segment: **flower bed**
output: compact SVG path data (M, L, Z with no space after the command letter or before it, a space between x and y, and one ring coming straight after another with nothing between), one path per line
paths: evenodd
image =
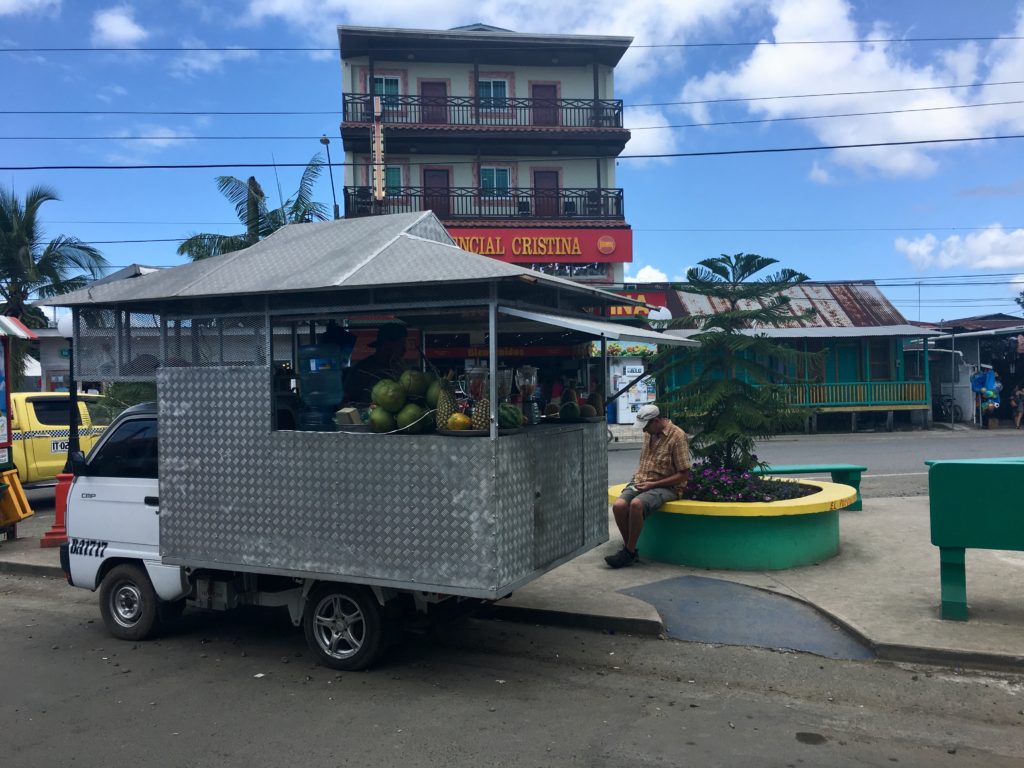
M697 464L692 469L684 498L699 501L728 502L767 502L804 497L819 492L819 487L789 480L767 479L749 472L742 472L726 468Z

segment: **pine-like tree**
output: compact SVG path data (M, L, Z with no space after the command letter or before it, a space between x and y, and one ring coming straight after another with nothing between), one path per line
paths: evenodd
M687 271L687 283L678 289L708 297L717 308L714 313L696 318L699 331L692 337L700 346L674 352L659 374L669 417L686 422L687 429L696 433L690 444L695 457L709 464L739 471L747 471L756 465L755 442L799 425L804 414L787 403L784 387L801 379L798 372L816 357L788 347L763 334L757 334L755 329L781 327L814 315L813 311L793 313L786 290L810 279L804 274L787 268L757 279L756 274L778 263L775 259L744 253L705 260ZM668 371L688 365L694 378L674 389L664 389Z

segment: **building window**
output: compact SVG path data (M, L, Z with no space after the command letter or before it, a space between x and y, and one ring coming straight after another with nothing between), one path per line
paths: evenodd
M373 78L375 95L382 97L382 106L386 108L396 108L400 105L398 104L399 88L399 78L392 76L376 76Z
M402 170L401 166L395 166L389 165L384 167L384 181L385 193L389 196L395 196L400 195L403 187ZM376 172L371 166L371 187L375 186Z
M507 81L498 79L490 79L488 80L479 80L477 86L477 92L480 99L480 108L488 110L504 110L508 109L508 104L507 100L508 92L508 85Z
M510 193L510 169L501 167L481 167L480 172L480 187L482 196L493 197L507 197Z

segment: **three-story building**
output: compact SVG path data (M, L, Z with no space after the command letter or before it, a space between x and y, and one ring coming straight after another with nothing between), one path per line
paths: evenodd
M616 160L631 135L623 126L623 103L614 97L614 69L632 41L629 37L527 34L476 24L444 31L339 26L338 31L343 71L344 109L341 131L346 160L344 202L346 218L432 209L464 249L582 281L613 284L622 281L624 265L632 260L632 233L626 221L624 194L616 184Z

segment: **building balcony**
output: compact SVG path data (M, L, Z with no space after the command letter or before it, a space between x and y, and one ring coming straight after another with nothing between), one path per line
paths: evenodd
M497 130L586 131L623 131L623 101L604 99L554 99L397 96L381 96L381 121L386 126L405 126L436 130L459 128L489 131ZM356 127L362 124L369 128L373 122L373 97L368 94L344 94L344 128Z
M431 210L444 222L498 220L531 222L538 219L550 221L607 221L624 222L623 190L618 188L566 188L555 190L528 188L513 188L498 191L476 187L403 187L390 189L383 200L374 200L371 186L344 187L345 214L347 218Z
M925 409L930 407L927 382L922 381L864 381L860 382L825 383L805 383L789 385L784 391L786 400L790 405L823 411L906 409L911 408Z

